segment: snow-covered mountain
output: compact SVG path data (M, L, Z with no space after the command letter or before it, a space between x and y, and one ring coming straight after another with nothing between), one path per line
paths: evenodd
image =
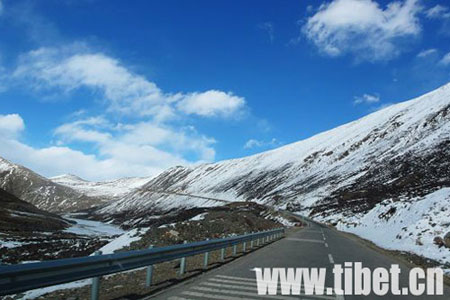
M85 180L77 176L70 174L66 174L50 178L50 180L56 183L73 189L85 195L102 199L106 202L122 197L134 190L142 186L146 183L151 180L151 177L143 177L123 178L111 181L99 182L93 182Z
M44 231L57 231L65 229L71 225L68 221L54 214L43 211L37 208L31 204L22 200L0 188L0 236L6 235L5 236L23 233L23 232ZM0 240L0 248L6 244L7 242ZM36 224L40 224L37 228Z
M365 232L363 226L375 226L374 219L384 224L402 216L402 212L410 208L417 212L418 216L399 221L404 225L391 242L397 245L416 243L421 233L412 228L420 227L431 236L443 235L448 228L448 219L430 217L442 208L448 213L450 205L450 181L450 83L441 88L415 99L387 107L357 120L298 142L256 155L193 167L177 167L160 174L141 188L123 198L102 208L98 213L141 218L147 211L202 206L210 206L223 204L209 199L184 196L179 194L197 195L234 201L249 200L292 209L333 224L344 230L359 228ZM439 205L429 203L425 212L421 212L419 203L433 199L435 204L438 196ZM432 238L428 238L421 244L433 244ZM412 231L411 237L401 239ZM161 190L175 192L162 194ZM367 232L366 237L370 239L371 235ZM445 257L437 255L438 260Z
M58 184L22 166L10 162L0 157L0 187L6 191L23 200L32 204L42 210L53 212L72 212L93 207L102 203L102 199L94 197L90 197L78 192L71 188Z

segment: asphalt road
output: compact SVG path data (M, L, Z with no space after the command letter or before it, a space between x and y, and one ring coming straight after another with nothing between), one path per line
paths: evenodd
M322 225L310 222L307 228L291 232L284 238L250 253L222 266L164 291L147 299L168 299L172 300L195 299L221 299L225 300L246 299L263 299L267 298L278 299L376 299L380 298L387 299L450 299L450 290L446 285L443 296L430 296L426 295L418 296L396 296L389 294L381 297L373 294L369 296L335 295L308 296L304 295L296 296L282 296L278 290L277 296L258 296L256 286L256 276L253 268L277 267L296 268L327 268L325 287L334 287L332 268L334 264L344 264L344 262L361 262L364 267L368 267L372 270L379 267L390 268L391 264L398 264L401 270L400 277L400 287L408 287L410 267L390 256L370 248L363 242L355 238L350 238L346 235Z

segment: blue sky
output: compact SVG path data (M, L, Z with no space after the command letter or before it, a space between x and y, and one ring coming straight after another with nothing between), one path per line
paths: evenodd
M95 1L0 1L0 156L22 164L47 176L72 173L91 180L103 180L125 176L151 176L169 167L241 157L291 143L358 118L387 105L416 97L448 82L450 77L450 12L447 1L400 0L396 1L350 0L316 1Z

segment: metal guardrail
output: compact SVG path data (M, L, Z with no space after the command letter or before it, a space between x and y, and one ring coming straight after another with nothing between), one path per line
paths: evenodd
M34 263L13 265L0 265L0 296L19 293L33 289L71 282L84 279L92 278L91 299L97 300L99 295L99 282L101 276L107 275L143 267L147 267L146 285L151 286L153 268L154 264L180 259L179 275L183 275L186 267L186 257L204 253L204 268L208 266L209 252L221 249L221 259L225 260L225 248L233 246L233 255L236 255L238 244L243 244L242 248L245 253L248 241L252 249L255 241L259 245L280 238L284 235L284 228L272 230L219 239L209 240L197 242L180 244L171 246L103 255L99 252L94 256L64 259Z

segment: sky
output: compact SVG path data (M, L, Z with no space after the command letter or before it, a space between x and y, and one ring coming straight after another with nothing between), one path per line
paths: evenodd
M403 0L391 1L359 0L318 0L184 1L52 0L42 1L0 0L0 156L47 176L70 173L89 180L104 180L135 176L153 176L173 166L197 164L247 156L295 142L361 117L386 106L414 98L439 87L450 80L450 3L446 1Z

